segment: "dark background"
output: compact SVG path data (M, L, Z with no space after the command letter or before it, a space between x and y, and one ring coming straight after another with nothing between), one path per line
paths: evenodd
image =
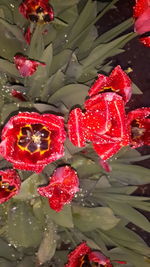
M131 110L142 107L150 107L150 48L146 47L141 43L139 42L138 37L131 41L123 48L125 52L119 55L112 58L112 63L114 67L119 64L124 70L130 67L134 70L129 75L131 79L139 88L143 93L142 95L133 95L129 103L128 104L128 108ZM99 21L98 26L97 24L99 33L102 33L110 29L114 26L116 26L120 23L129 18L133 16L133 7L135 4L135 0L119 0L116 5L116 7L109 12ZM130 223L129 228L138 233L146 242L146 243L150 245L150 235L146 232L138 227ZM139 195L143 196L148 197L150 196L150 184L148 185L139 186L138 190L133 195ZM150 146L144 146L138 150L144 155L150 154ZM148 168L150 168L150 159L149 159L138 163L138 164ZM149 219L150 219L150 213L144 211L140 211ZM133 27L126 32L127 33L134 29L134 25ZM107 2L104 0L99 0L102 2Z

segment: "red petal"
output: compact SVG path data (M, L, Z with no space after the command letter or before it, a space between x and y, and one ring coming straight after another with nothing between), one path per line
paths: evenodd
M130 142L133 148L140 147L144 145L150 145L150 119L146 118L147 117L150 115L150 108L141 108L134 110L128 113L128 126L131 133L130 140ZM137 121L139 130L139 134L141 130L143 131L141 135L140 134L134 137L132 137L132 123L133 121Z
M86 242L81 243L79 246L77 246L68 256L68 263L64 266L67 267L78 267L80 266L82 262L82 258L84 255L88 255L91 251L91 250L86 244Z
M103 112L100 110L90 110L86 112L85 111L84 121L84 125L85 129L84 131L86 135L86 139L90 140L91 141L98 141L101 135L103 135L110 129L111 125L111 121L110 114L108 111L108 109L107 108L105 112Z
M52 6L50 5L48 0L24 0L23 3L20 4L19 9L20 13L26 18L29 19L29 15L33 14L37 14L36 10L38 9L36 8L42 8L45 15L47 15L48 13L50 21L52 21L54 18L54 12Z
M18 91L14 89L11 91L11 95L16 98L22 101L26 101L26 100L21 92Z
M76 108L70 112L68 123L68 132L70 141L76 146L80 147L84 147L85 146L86 138L84 131L84 123L83 125L84 114L80 108Z
M78 177L76 173L72 168L68 166L64 166L64 167L57 168L52 176L51 178L50 176L50 182L48 186L38 188L38 191L40 195L44 196L49 198L49 203L51 208L58 212L62 209L65 204L70 203L75 194L79 189L79 182Z
M88 96L92 96L99 93L101 89L103 89L105 85L106 87L108 77L104 75L100 74L99 73L98 78L90 89L88 94L90 95Z
M136 0L136 5L134 7L134 17L138 17L144 13L146 9L150 6L149 1L150 0Z
M131 81L127 74L123 71L119 65L111 72L111 73L109 77L103 76L105 75L99 75L99 77L98 79L91 88L89 92L90 97L91 96L102 92L105 92L106 89L109 89L121 95L123 98L125 102L125 103L129 101L131 96L132 90Z
M135 22L135 31L139 34L144 34L145 32L149 32L150 30L150 7L142 14L141 14Z
M31 40L31 32L30 27L28 27L24 35L24 37L28 45L30 44Z
M140 38L140 42L144 44L146 47L150 47L150 36L148 37L144 37Z
M144 108L142 108L136 109L128 113L128 123L131 123L133 120L138 119L142 119L148 117L150 114L150 108L146 107Z
M20 178L18 174L15 170L11 169L9 169L2 171L1 169L0 172L0 204L4 202L5 202L11 198L15 195L18 194L20 188L21 182Z
M36 113L23 112L11 118L5 126L2 132L2 138L1 136L2 141L0 144L0 152L3 156L5 158L13 164L15 168L34 171L37 172L41 172L44 167L49 163L54 161L58 159L64 155L64 145L63 145L66 136L64 128L64 120L62 117L50 114L45 114L43 115ZM20 128L27 124L41 124L45 126L51 133L51 140L50 149L41 155L39 152L31 154L26 151L22 151L17 144L17 137L20 131Z
M94 144L93 142L93 146L96 152L101 158L102 160L106 160L113 156L115 154L121 149L122 145L120 143L104 144Z
M19 54L15 56L14 57L14 62L21 76L22 75L24 77L31 76L36 70L39 65L44 66L47 64L43 63L33 60L28 59L26 56L23 56Z
M113 267L110 263L110 259L108 258L100 252L98 251L92 251L94 252L90 252L88 256L89 256L89 260L92 262L96 263L100 263L99 264L104 266L107 267L109 263L109 267Z
M99 158L99 163L103 169L107 172L111 172L112 170L112 169L108 162L104 160L100 159Z

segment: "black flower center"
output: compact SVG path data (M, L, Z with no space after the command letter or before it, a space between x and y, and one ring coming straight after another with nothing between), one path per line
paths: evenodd
M0 176L0 196L6 193L6 194L12 192L12 191L16 191L16 187L13 185L11 185L7 182L2 181L2 176Z
M139 120L135 120L132 122L131 129L132 139L135 140L133 139L141 138L143 135L145 131L145 128L140 127L140 125L138 121Z
M41 124L33 124L29 125L26 125L22 127L21 128L18 137L18 141L17 143L19 147L22 151L27 151L31 154L38 152L40 152L40 154L44 154L45 152L49 150L51 140L50 137L50 132L46 127Z
M51 21L52 20L50 14L40 6L36 6L35 9L36 10L34 10L29 14L28 15L28 16L30 20L30 21L34 22L43 23L47 23Z
M103 266L104 267L104 265L100 265L99 263L90 262L88 256L89 255L85 255L81 258L80 267L99 267Z

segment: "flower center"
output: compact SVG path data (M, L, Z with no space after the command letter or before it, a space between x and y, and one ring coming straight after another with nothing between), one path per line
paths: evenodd
M141 137L144 133L145 132L145 128L140 128L139 122L136 120L134 122L133 120L131 131L132 135L132 139L136 139Z
M3 182L2 180L2 176L0 176L0 196L2 193L16 191L16 187L12 185L11 185L7 182Z
M119 88L118 90L113 88L114 87L109 86L107 87L103 87L103 89L99 91L102 92L119 92Z
M102 267L100 266L105 267L105 265L102 265L98 263L90 262L87 255L84 255L81 259L80 266L78 267Z
M26 151L30 153L31 154L38 152L41 154L43 154L47 151L49 150L51 141L50 136L51 132L46 127L41 124L32 124L30 125L26 124L26 125L20 128L20 131L17 137L18 137L18 141L17 144L22 151Z
M41 7L39 6L35 6L37 7L33 8L33 11L28 15L30 20L33 22L43 23L47 23L51 21L51 18L49 13Z

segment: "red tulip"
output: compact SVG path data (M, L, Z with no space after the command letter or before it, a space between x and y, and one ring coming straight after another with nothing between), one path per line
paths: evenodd
M143 35L140 37L140 41L146 46L150 47L150 38L149 34L150 28L150 1L148 0L137 0L135 5L133 9L134 9L135 26L135 30L139 35Z
M145 145L150 145L150 118L146 118L149 116L150 116L150 108L139 108L128 113L128 123L130 131L130 144L131 144L133 148L139 147Z
M104 161L119 151L120 148L129 144L129 136L127 126L127 120L125 112L124 103L123 98L115 93L101 93L103 94L96 95L92 97L85 102L85 107L86 111L82 113L81 109L77 108L71 111L69 118L68 124L68 128L69 138L75 146L84 147L90 140L93 144L93 146L97 153Z
M6 170L0 170L0 204L7 201L15 195L18 194L20 188L21 182L20 178L16 171L12 169L8 169Z
M25 0L20 4L19 9L20 13L26 18L33 22L44 23L48 23L54 19L54 12L52 6L50 5L48 0Z
M86 242L83 242L74 249L68 256L68 263L64 266L67 267L81 267L85 266L89 267L96 266L100 266L98 265L105 267L113 267L109 258L104 255L99 251L92 251L90 247L87 246ZM121 261L114 261L124 265L127 262Z
M64 205L70 203L73 198L75 194L79 189L79 184L78 177L76 173L72 168L68 166L64 166L56 169L53 174L49 179L49 185L41 187L38 188L38 193L43 196L48 198L50 207L54 210L58 212L61 211Z
M46 64L44 63L29 59L25 56L18 54L15 56L14 57L14 62L21 76L25 77L33 75L35 71L36 71L38 66L46 66Z
M130 79L127 74L123 71L119 65L118 65L111 73L108 77L99 73L98 78L96 81L90 89L89 94L90 97L94 95L98 94L107 90L114 92L122 96L125 102L125 103L129 101L132 93L132 83Z
M64 121L63 117L58 116L51 114L40 114L32 112L31 113L27 112L19 113L19 114L11 118L4 127L2 131L0 147L0 152L2 156L13 164L14 168L33 171L37 172L41 172L46 165L60 158L64 155L64 148L63 144L66 136L64 128Z

